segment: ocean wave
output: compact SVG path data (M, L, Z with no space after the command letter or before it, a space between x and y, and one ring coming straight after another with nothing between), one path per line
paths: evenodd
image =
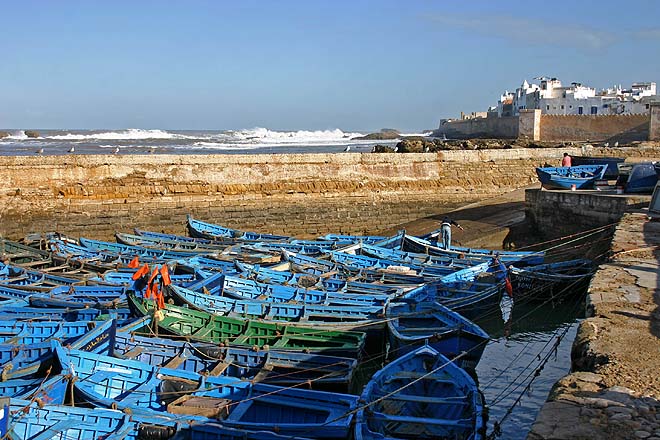
M196 139L196 137L173 133L163 130L154 129L150 130L142 129L125 129L127 130L111 131L88 134L71 133L60 135L49 136L48 139L59 140L135 140L158 139Z
M306 130L290 131L276 131L260 127L252 129L232 131L228 131L227 134L236 141L240 141L252 143L300 144L311 143L323 143L330 142L347 141L355 137L362 136L362 133L355 133L345 132L339 129L310 131Z
M24 131L20 130L18 130L5 138L3 139L21 140L25 140L30 139L25 133Z

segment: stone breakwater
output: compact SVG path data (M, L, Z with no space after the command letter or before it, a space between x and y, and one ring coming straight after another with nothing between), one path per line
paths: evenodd
M590 284L587 301L587 318L581 324L572 349L572 373L564 377L555 385L528 436L529 440L562 439L639 439L660 440L660 222L650 222L643 213L625 213L615 231L611 246L612 257L610 262L601 266Z
M414 219L436 215L462 204L492 197L536 182L535 167L548 163L558 164L562 153L633 157L657 156L657 148L642 145L628 148L555 148L453 151L422 154L289 154L267 155L89 155L0 157L0 235L17 239L28 232L57 230L62 233L109 239L115 231L138 227L183 234L186 214L236 228L309 237L332 231L348 233L376 233Z

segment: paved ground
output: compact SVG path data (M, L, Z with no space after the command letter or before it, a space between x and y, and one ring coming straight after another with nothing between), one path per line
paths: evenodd
M502 195L467 205L446 214L463 226L464 231L453 228L453 243L458 245L496 249L502 249L504 241L513 243L519 246L528 244L534 241L529 235L525 223L525 187ZM410 234L417 235L424 234L439 228L444 213L403 224L386 232L392 234L401 229L406 229Z

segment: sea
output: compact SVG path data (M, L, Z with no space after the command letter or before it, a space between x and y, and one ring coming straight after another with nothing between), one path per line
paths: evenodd
M399 139L389 140L358 140L367 132L346 132L339 129L309 131L305 130L291 131L279 131L262 128L235 130L206 130L200 131L182 130L136 129L116 130L34 130L39 136L35 138L28 137L25 130L0 130L8 132L10 136L0 139L0 155L59 155L70 154L73 147L75 154L114 154L118 148L120 154L258 154L303 153L366 152L370 152L376 144L393 145L406 136L429 136L430 132L401 134Z

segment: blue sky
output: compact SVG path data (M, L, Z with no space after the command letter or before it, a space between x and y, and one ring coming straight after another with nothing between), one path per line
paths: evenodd
M656 0L600 1L408 1L321 0L279 1L65 1L0 0L3 19L0 28L0 128L111 128L218 129L264 127L281 130L341 128L345 130L372 130L389 127L410 131L436 127L440 118L483 109L495 103L500 93L536 76L556 76L568 83L576 81L600 88L619 83L627 85L634 81L660 81L660 2Z

